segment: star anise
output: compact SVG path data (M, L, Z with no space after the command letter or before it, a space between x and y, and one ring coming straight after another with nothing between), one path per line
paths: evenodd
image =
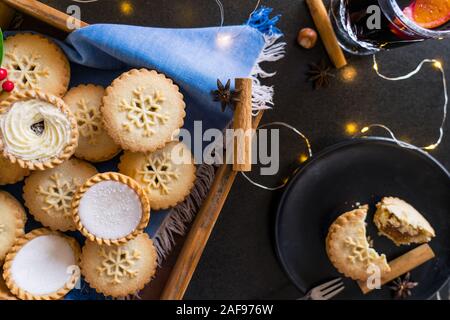
M318 63L313 63L309 65L310 69L307 73L308 77L308 81L310 81L314 83L314 89L317 89L322 87L326 87L329 85L331 76L332 77L336 77L329 71L331 71L331 67L326 64L325 60L322 60Z
M404 299L410 296L411 296L411 289L415 288L418 284L418 282L412 282L410 279L410 273L408 272L404 277L400 277L393 281L393 285L389 287L394 291L395 297L397 299Z
M222 83L218 78L217 80L217 90L212 91L212 93L214 97L214 101L220 101L221 103L222 112L224 112L227 106L230 106L233 110L234 108L234 103L239 101L238 95L240 91L232 91L231 88L231 81L229 78L225 86Z

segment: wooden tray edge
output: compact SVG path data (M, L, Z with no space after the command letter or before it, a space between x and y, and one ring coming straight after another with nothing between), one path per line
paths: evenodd
M36 0L0 0L0 1L9 6L15 9L40 20L47 23L52 26L58 29L68 33L75 31L67 26L67 21L70 20L72 24L77 24L81 27L84 27L90 25L85 22L77 19L58 10L40 2Z

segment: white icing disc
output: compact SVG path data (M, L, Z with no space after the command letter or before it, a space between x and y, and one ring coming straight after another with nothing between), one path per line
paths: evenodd
M34 295L44 295L56 292L60 289L71 279L76 261L75 253L70 245L64 238L54 235L43 235L35 238L26 243L17 253L11 265L11 274L16 286Z
M134 190L125 184L114 181L101 181L88 189L84 194L79 203L78 212L82 225L92 234L103 239L119 239L132 233L138 226L142 217L142 207L141 200Z

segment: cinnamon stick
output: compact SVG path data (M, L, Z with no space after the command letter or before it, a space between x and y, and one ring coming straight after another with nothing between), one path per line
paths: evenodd
M428 244L423 244L418 247L391 261L389 265L392 270L381 278L381 286L395 279L431 259L435 257L434 252ZM367 281L358 281L358 285L359 285L363 293L366 294L374 289L372 289L367 287Z
M347 63L346 59L340 46L339 45L329 17L326 9L324 5L322 0L305 0L309 8L311 15L320 35L322 41L329 56L336 68L340 68L346 65Z
M239 101L237 101L234 113L233 130L234 128L234 152L233 171L251 171L252 161L252 84L252 80L248 78L237 78L235 81L235 89L239 94Z

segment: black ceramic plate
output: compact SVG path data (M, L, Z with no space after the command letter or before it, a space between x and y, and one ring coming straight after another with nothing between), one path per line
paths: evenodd
M420 151L400 147L391 140L380 138L369 138L348 141L331 147L312 157L292 179L281 199L277 214L275 235L277 251L281 262L287 274L295 285L304 292L315 286L340 275L328 260L325 249L325 239L329 226L339 214L352 209L354 203L369 204L371 208L366 222L368 233L374 240L374 247L379 252L385 253L389 261L410 250L413 246L396 247L389 239L377 235L376 228L372 221L375 204L384 196L396 196L410 203L421 212L434 228L437 236L429 243L437 256L411 272L412 279L420 283L412 292L412 299L429 299L447 282L450 272L450 177L445 168L429 155ZM356 283L350 279L344 279L346 289L336 298L343 299L391 299L392 291L385 286L366 295L362 294Z

